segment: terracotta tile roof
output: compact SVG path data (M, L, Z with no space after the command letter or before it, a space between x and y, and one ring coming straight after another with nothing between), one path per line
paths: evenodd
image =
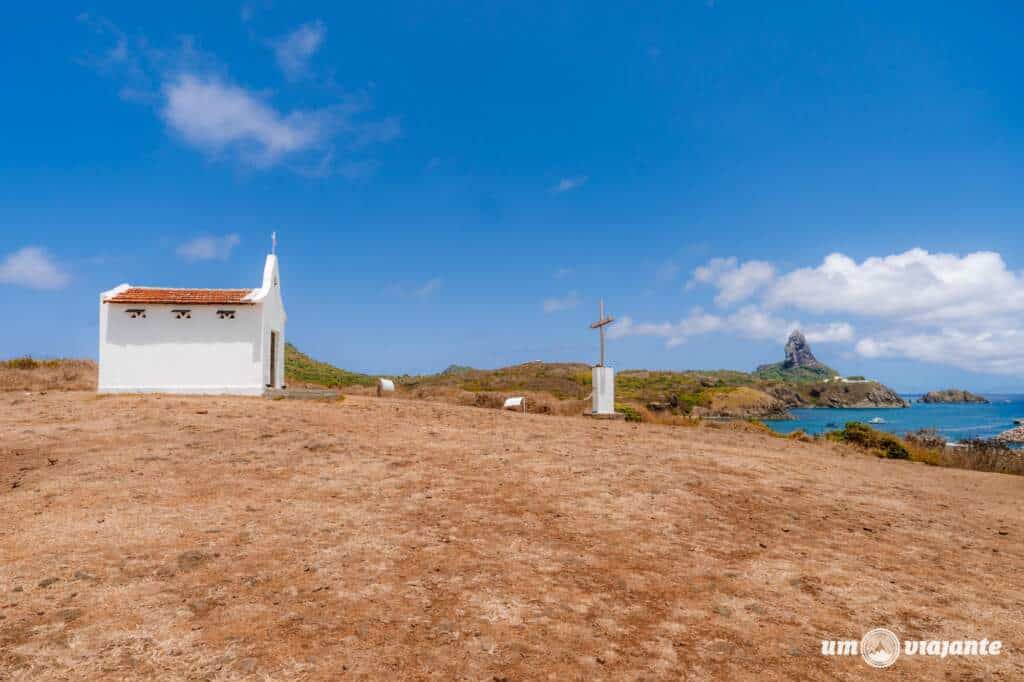
M162 288L132 287L120 292L112 297L106 298L104 302L143 304L170 304L203 305L209 304L240 305L253 303L242 299L253 293L254 289L176 289Z

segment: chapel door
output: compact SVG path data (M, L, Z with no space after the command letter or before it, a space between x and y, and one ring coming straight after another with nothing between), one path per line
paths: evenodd
M267 386L273 388L277 387L277 369L278 355L277 351L278 343L278 333L273 331L270 333L270 377Z

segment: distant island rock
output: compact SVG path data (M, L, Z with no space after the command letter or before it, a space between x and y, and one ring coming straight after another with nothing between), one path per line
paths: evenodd
M764 383L761 389L783 402L787 408L806 407L841 408L904 408L909 405L896 392L880 383L862 378L842 378L839 373L816 358L804 334L799 330L794 330L789 336L784 349L785 357L783 361L759 366L752 375Z
M917 401L921 403L938 404L944 403L947 404L988 404L990 401L983 397L965 390L952 388L944 390L928 392Z

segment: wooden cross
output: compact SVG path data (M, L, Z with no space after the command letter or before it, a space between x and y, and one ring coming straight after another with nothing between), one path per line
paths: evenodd
M599 303L599 320L590 324L590 329L599 329L600 341L600 362L598 366L603 367L605 359L605 328L614 322L614 318L610 316L605 317L603 299Z

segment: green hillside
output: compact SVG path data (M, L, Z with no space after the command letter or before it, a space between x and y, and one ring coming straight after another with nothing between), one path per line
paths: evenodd
M286 384L290 386L310 386L332 388L337 388L356 385L365 386L373 386L376 382L375 378L368 375L351 372L314 359L298 350L293 344L287 342L285 350L285 366Z

